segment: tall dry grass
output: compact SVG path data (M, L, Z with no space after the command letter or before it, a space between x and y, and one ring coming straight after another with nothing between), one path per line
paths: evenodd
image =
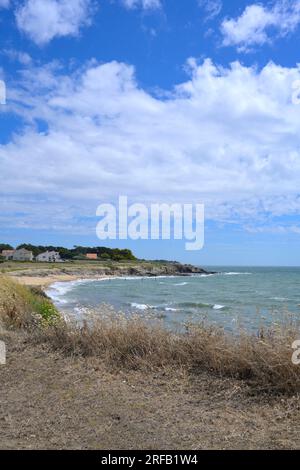
M256 336L241 332L237 335L229 334L218 328L207 325L189 326L185 334L177 334L165 329L159 324L148 324L139 317L128 319L123 315L119 315L104 307L92 314L80 325L67 322L60 317L51 302L39 292L20 285L5 277L0 277L0 322L10 327L28 329L32 341L45 343L66 355L89 356L96 356L110 367L133 369L152 369L162 367L185 368L192 374L199 374L205 370L222 377L231 377L247 381L256 392L300 394L300 367L292 363L292 344L296 339L300 339L300 332L298 326L288 322L284 326L259 332Z
M242 332L238 335L231 335L220 329L203 324L198 326L190 326L185 334L176 334L166 330L160 325L153 326L148 325L140 318L127 319L122 315L102 312L101 317L98 312L97 319L90 319L80 326L64 322L42 331L42 337L54 348L59 350L68 355L97 356L110 366L115 368L148 369L163 367L185 368L195 375L205 370L222 377L229 377L246 380L256 392L281 393L300 393L300 367L292 364L292 342L300 336L297 326L291 324L272 330L262 332L257 336L251 336Z

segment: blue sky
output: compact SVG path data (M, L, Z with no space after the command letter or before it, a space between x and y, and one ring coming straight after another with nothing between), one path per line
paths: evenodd
M300 103L300 75L298 46L300 37L300 0L249 1L193 0L0 0L0 77L8 87L6 105L0 105L0 240L15 245L23 241L42 244L127 246L142 258L165 258L202 264L257 265L300 265ZM119 195L127 195L131 202L204 203L206 215L205 246L200 252L185 252L184 241L124 241L100 242L96 236L96 207L103 202L115 202Z

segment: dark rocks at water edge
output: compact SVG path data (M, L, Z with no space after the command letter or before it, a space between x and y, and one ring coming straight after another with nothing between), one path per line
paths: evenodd
M211 272L207 271L202 268L198 267L188 264L183 264L175 262L170 263L160 264L156 264L154 263L150 265L144 264L139 265L129 268L127 275L145 276L149 276L174 275L185 275L187 276L197 274L216 274L215 272Z

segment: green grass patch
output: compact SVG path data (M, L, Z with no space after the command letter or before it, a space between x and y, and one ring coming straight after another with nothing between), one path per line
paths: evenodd
M14 327L26 327L34 323L40 323L44 325L49 325L55 323L61 318L59 313L51 301L40 289L27 287L20 284L4 276L0 276L0 319L6 325Z

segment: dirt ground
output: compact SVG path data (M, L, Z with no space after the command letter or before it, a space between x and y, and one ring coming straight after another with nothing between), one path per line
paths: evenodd
M205 374L193 378L183 371L133 372L109 371L96 359L69 358L50 351L45 346L33 345L25 333L7 333L5 339L7 346L7 365L0 365L0 449L193 449L283 449L300 448L300 397L273 397L251 396L250 390L243 382L221 379Z

